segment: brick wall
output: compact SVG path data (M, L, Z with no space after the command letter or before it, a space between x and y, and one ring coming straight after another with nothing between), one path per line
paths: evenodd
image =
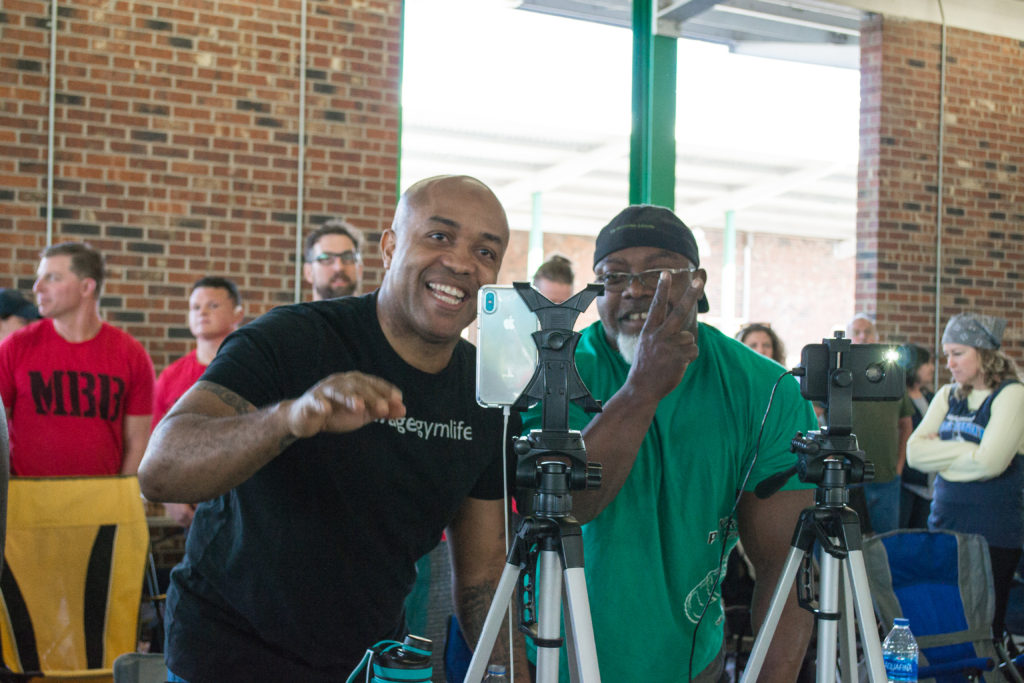
M48 1L4 0L0 20L0 286L30 290L40 250L45 246L46 164L49 78L56 76L54 207L53 241L87 240L106 254L110 274L100 309L105 318L141 339L159 369L191 347L185 319L188 285L205 274L224 274L239 282L250 318L294 298L295 244L298 180L300 73L300 4L295 0L124 2L64 1L59 12L56 64L50 65ZM359 3L309 2L306 72L306 158L303 191L306 226L340 215L376 235L390 220L397 191L401 0L365 0ZM380 259L372 250L365 273L371 284L380 280Z
M939 25L877 17L862 30L862 104L860 190L858 220L857 307L878 312L882 337L916 342L935 347L936 268L941 273L939 331L952 314L972 310L1008 318L1004 349L1020 363L1024 358L1024 282L1020 279L1024 258L1024 77L1024 41L953 29L947 31L945 130L940 241L936 239L939 190L938 166L941 36Z

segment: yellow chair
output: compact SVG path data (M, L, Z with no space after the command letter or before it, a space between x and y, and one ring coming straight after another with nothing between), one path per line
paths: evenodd
M133 476L12 478L9 485L7 539L0 593L3 611L0 615L0 678L10 678L10 673L25 674L27 680L50 679L112 682L112 666L117 656L137 649L138 619L144 574L149 551L149 533L137 478Z

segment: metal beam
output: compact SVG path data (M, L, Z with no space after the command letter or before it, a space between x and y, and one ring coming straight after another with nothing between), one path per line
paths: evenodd
M711 219L720 217L723 213L744 208L783 194L791 190L841 171L850 173L851 165L847 162L834 162L823 164L815 164L768 181L748 186L736 191L725 194L687 208L684 220L691 224L698 225Z
M720 0L676 0L659 9L657 15L659 19L669 17L673 20L683 22L698 15L719 4Z
M499 197L506 208L525 202L537 193L556 189L609 163L626 157L629 151L627 140L617 139L580 154L575 154L558 163L496 188L495 193Z

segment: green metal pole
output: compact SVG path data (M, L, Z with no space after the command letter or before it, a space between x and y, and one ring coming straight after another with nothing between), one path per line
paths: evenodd
M527 263L527 273L525 279L529 280L544 261L544 234L542 222L542 192L532 192L531 197L531 223L529 235Z
M723 326L728 326L731 321L737 318L736 309L736 243L737 237L735 225L735 216L733 210L727 210L725 214L725 227L723 239L722 287L721 318ZM731 325L727 329L731 329Z
M652 77L654 85L651 118L651 144L650 179L651 203L674 209L676 180L675 175L676 151L675 138L676 116L677 52L677 39L663 36L654 36L654 56Z
M654 35L654 0L636 0L633 4L633 53L632 120L630 162L630 203L652 203L674 209L675 181L675 120L677 39Z
M651 76L653 56L653 0L634 0L632 11L633 46L632 65L632 120L630 146L629 204L647 203L650 198L650 176L648 170L650 155L649 118L652 105L652 96L653 84Z

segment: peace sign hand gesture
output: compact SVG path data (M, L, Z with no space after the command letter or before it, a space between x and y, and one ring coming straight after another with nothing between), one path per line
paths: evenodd
M698 355L696 332L697 305L703 295L704 281L698 273L687 285L683 278L664 271L661 276L644 325L641 331L635 359L630 371L629 380L637 391L659 400L673 390L681 381L687 367Z

